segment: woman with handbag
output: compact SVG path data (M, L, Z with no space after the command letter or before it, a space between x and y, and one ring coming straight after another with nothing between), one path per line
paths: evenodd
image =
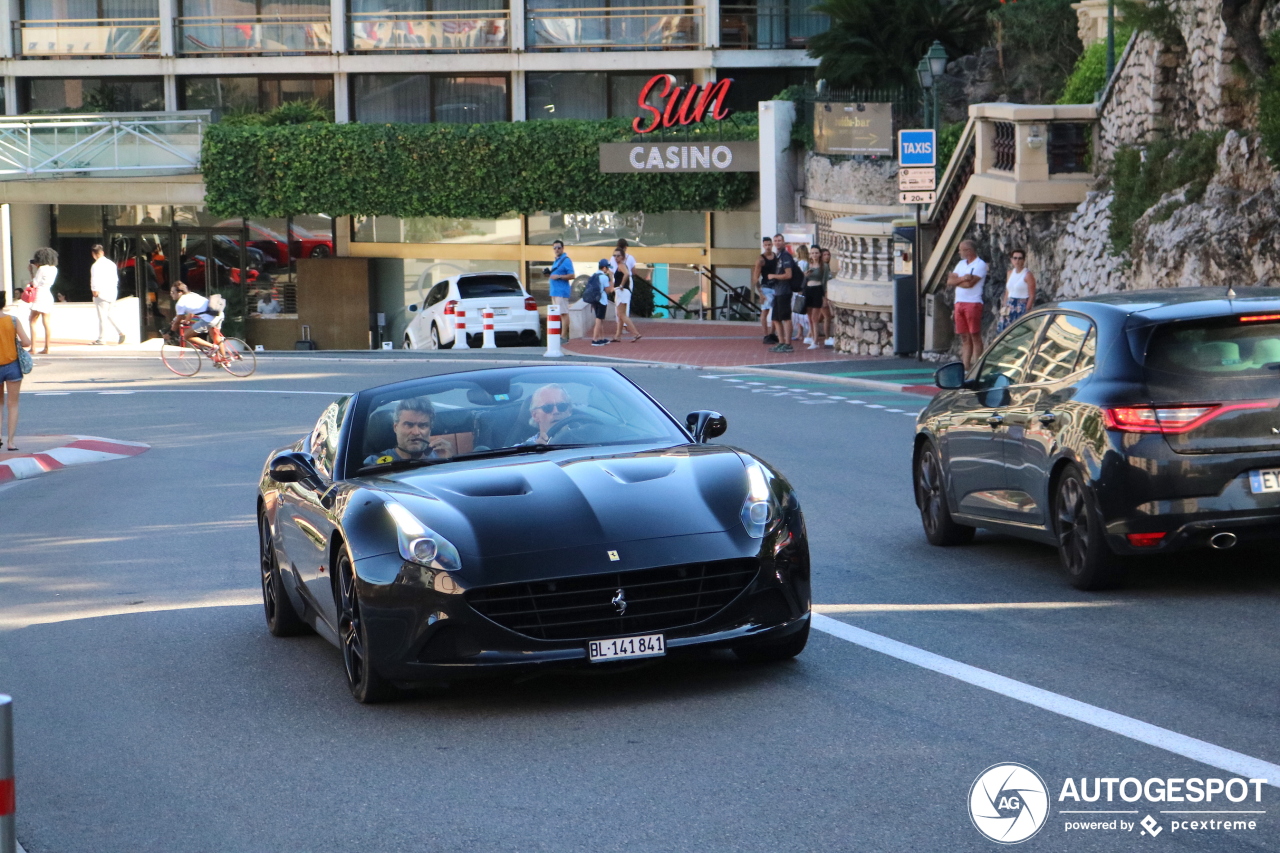
M0 407L7 408L7 450L14 451L18 449L14 444L19 412L19 395L23 375L31 370L31 359L23 347L30 347L32 342L15 318L7 314L0 314Z
M31 330L30 352L35 355L36 322L43 317L45 344L40 354L48 354L51 338L50 316L55 301L52 290L57 277L58 254L51 248L45 247L36 250L33 261L37 267L30 285L24 290L23 299L31 304L30 324Z
M620 248L614 251L614 285L606 290L614 295L616 314L616 329L612 342L619 342L625 330L634 335L632 342L640 340L642 335L635 326L629 315L632 293L632 274L627 264L625 251Z

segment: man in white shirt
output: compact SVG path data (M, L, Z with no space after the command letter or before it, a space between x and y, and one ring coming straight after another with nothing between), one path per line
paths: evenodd
M980 356L983 348L982 336L983 290L989 267L978 255L975 244L970 240L960 242L959 250L961 260L946 280L946 287L955 289L954 323L956 332L961 338L961 357L967 372Z
M617 242L616 249L621 250L624 255L628 271L634 275L634 271L637 263L636 257L629 253L629 245L626 240L620 238ZM618 267L616 259L611 256L609 260L609 266L611 273L616 273Z
M175 313L171 323L171 330L176 331L181 330L184 337L189 343L208 348L213 348L213 344L200 336L210 331L217 318L217 313L210 310L209 300L200 294L191 292L186 284L180 282L173 285L169 293L174 303ZM219 354L225 356L224 345L220 343L217 347Z
M116 264L105 257L104 248L101 244L96 244L90 249L94 261L90 269L91 291L99 322L99 334L97 340L92 342L96 345L106 344L106 329L108 322L118 335L118 343L122 345L127 337L111 316L111 309L117 297L118 273Z

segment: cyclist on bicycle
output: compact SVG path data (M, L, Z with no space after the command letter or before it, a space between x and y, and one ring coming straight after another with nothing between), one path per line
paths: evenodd
M191 292L186 284L180 282L174 284L169 293L175 304L175 315L171 323L171 330L176 332L181 326L183 336L188 343L207 349L217 349L221 354L221 345L213 343L199 336L211 331L220 314L210 310L208 299L200 294Z

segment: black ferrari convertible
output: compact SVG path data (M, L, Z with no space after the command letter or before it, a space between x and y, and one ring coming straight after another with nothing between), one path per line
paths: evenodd
M258 504L262 588L268 630L278 637L313 629L341 649L350 690L361 703L391 698L401 686L539 666L599 666L711 647L729 648L748 661L782 660L799 654L807 641L810 616L809 554L802 513L790 484L763 461L742 450L705 442L724 433L727 421L714 411L691 412L683 426L641 389L613 369L559 365L481 370L436 376L367 389L328 405L310 434L270 455L262 474Z

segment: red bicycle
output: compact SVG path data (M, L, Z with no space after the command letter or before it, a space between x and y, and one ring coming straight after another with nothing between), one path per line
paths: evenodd
M221 315L210 327L207 337L212 345L206 346L189 342L181 332L167 334L161 349L161 359L166 368L179 376L192 376L199 372L204 360L208 360L232 375L243 378L256 372L256 355L242 339L224 336L220 330L222 319Z

